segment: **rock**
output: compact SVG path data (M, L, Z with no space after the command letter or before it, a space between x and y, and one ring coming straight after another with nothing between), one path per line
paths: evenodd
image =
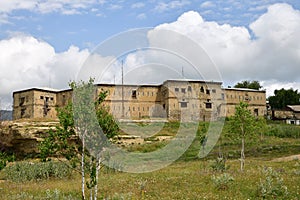
M54 121L7 121L1 123L0 128L0 150L5 151L13 152L17 157L22 157L38 153L38 143L43 140L47 134L49 129L55 129L55 127L60 122Z

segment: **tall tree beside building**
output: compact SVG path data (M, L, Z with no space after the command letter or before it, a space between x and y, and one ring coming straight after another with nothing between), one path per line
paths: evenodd
M293 90L292 88L287 90L283 88L282 89L274 91L274 95L268 98L270 106L274 109L283 109L288 105L299 105L300 103L300 92L299 94L298 90Z
M262 88L262 87L259 82L260 81L253 80L255 81L251 81L245 80L246 81L239 82L233 87L236 88L245 88L258 90Z
M119 129L118 125L109 111L107 107L102 104L107 96L107 92L103 91L97 97L95 102L90 100L94 97L95 92L92 79L87 83L83 82L77 83L73 82L69 85L73 90L74 94L72 103L70 102L67 106L58 109L58 117L61 124L54 130L50 130L49 135L40 145L41 156L45 161L47 157L53 156L60 157L64 157L68 160L72 166L80 162L82 181L82 199L86 199L85 190L86 186L90 191L90 199L97 199L98 181L100 166L102 160L101 153L103 153L107 140L108 139L113 137L117 134ZM93 114L95 110L96 118ZM101 128L99 132L99 124ZM87 177L89 180L85 181ZM105 135L101 134L102 131ZM86 177L86 172L88 176Z

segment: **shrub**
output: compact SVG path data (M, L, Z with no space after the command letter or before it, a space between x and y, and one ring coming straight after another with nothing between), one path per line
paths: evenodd
M215 186L218 190L227 190L232 182L234 181L234 179L231 175L227 173L224 173L217 176L215 175L212 176L212 180Z
M226 166L226 159L223 157L217 157L210 166L214 171L223 172L227 170L228 168L229 170L229 166Z
M273 136L281 138L300 138L300 127L295 125L277 124L273 124L269 125L269 130L266 134L266 135L271 136Z
M72 170L63 163L61 162L55 162L35 163L25 162L21 162L8 167L4 169L6 179L17 182L33 181L46 179L53 178L61 178L70 177L71 175Z
M280 197L284 198L288 193L287 188L284 184L283 186L283 180L278 172L277 172L270 167L266 168L265 167L262 171L264 178L265 179L261 179L257 190L257 196L262 198L265 199L273 199L279 197Z
M13 155L8 155L8 154L4 152L0 152L0 171L6 167L7 162L13 162L15 160L15 156L12 154Z

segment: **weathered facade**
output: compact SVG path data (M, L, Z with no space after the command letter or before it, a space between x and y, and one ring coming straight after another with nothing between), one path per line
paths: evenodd
M276 109L271 110L271 118L274 120L284 121L288 124L291 124L300 125L300 105L287 105L285 109L280 109L282 110Z
M240 101L244 101L249 104L249 108L256 116L264 116L266 113L266 95L265 91L260 91L256 90L228 88L224 89L221 87L222 83L210 81L210 82L195 80L167 80L159 85L126 85L96 84L96 93L100 93L103 90L108 91L108 95L104 103L109 107L112 114L119 119L128 119L132 120L145 119L160 119L190 121L204 121L215 120L220 117L233 116L235 107ZM27 90L17 91L13 93L14 101L13 119L30 118L46 118L55 119L57 114L55 107L62 107L72 100L72 90L69 89L60 91L48 89L33 88Z

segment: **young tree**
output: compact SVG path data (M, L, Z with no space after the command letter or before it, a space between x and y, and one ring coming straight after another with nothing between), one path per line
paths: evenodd
M90 199L97 199L98 181L99 172L102 160L101 159L101 153L103 152L107 139L114 137L118 132L119 128L113 117L109 112L109 108L103 104L108 92L102 91L100 92L99 96L95 97L95 90L93 84L94 80L90 79L88 83L83 82L77 83L73 82L69 84L73 91L73 102L69 102L68 105L62 108L58 108L58 117L61 124L54 130L49 130L49 136L40 144L41 157L45 160L50 156L65 157L74 166L78 163L80 163L82 180L81 184L82 188L82 199L86 199L85 190L85 185L90 191ZM86 182L86 172L88 172L89 177L89 181Z
M244 102L240 102L240 103L237 107L236 105L235 115L230 118L229 121L229 128L230 126L229 135L232 138L241 140L241 147L240 168L242 172L244 170L245 162L245 140L248 138L254 138L260 136L259 131L262 130L265 125L265 120L261 118L258 118L251 114L251 112L248 108L248 104Z

